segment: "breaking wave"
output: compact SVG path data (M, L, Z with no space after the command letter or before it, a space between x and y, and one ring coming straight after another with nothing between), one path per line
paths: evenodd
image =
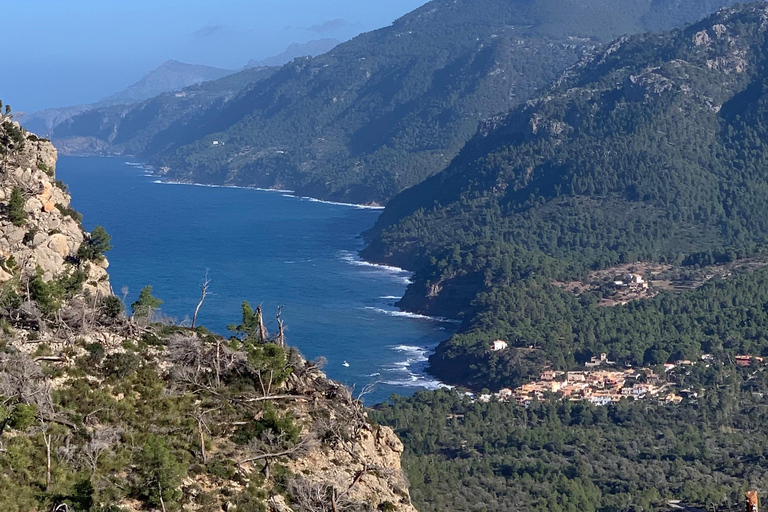
M415 319L426 320L443 323L460 324L461 320L450 319L442 317L435 317L414 313L396 310L391 310L375 307L364 307L366 309L390 316L403 317Z
M392 348L396 352L401 353L405 356L405 360L396 362L383 367L382 371L385 372L380 381L382 384L399 387L421 388L431 390L437 389L450 386L446 385L426 374L426 364L428 360L428 355L432 349L428 347L420 347L404 345L399 345Z

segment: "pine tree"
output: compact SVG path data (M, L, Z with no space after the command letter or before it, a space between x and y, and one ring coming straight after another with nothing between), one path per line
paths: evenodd
M141 291L138 300L131 304L131 308L134 316L140 318L147 318L151 317L153 311L163 304L163 301L157 298L152 296L152 286L146 286Z
M25 202L23 194L20 188L14 188L11 195L8 205L8 217L15 226L23 226L27 217L27 214L24 208Z

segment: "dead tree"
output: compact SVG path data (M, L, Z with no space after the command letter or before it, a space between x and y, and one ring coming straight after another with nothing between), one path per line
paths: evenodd
M195 309L192 320L191 328L194 329L196 325L197 316L200 309L208 293L210 283L210 279L208 277L208 272L207 270L204 279L200 286L201 292L201 297Z
M119 439L122 434L122 428L111 426L101 426L94 429L88 442L83 445L81 452L82 457L91 470L91 477L97 472L99 458L113 446Z
M345 492L339 492L332 482L320 482L312 481L303 477L299 477L290 482L289 491L291 495L292 501L299 512L356 512L370 509L366 503L351 500Z
M52 437L52 433L47 432L47 430L43 432L43 437L46 448L46 491L50 491L51 481L51 455ZM45 425L43 421L42 421L44 427L45 429Z
M287 435L283 432L277 434L269 428L261 433L259 437L254 439L248 444L247 449L249 456L236 462L238 467L244 464L260 461L264 461L264 466L263 471L265 478L269 478L270 469L272 461L279 458L292 456L296 457L307 453L317 445L317 441L312 432L295 442L291 441Z
M257 320L258 324L259 332L259 342L263 344L267 342L269 338L268 337L268 333L265 325L263 319L263 315L261 305L258 305L256 309Z
M277 320L278 324L278 334L275 343L279 346L285 348L284 324L281 317L282 311L282 306L278 306Z
M203 386L212 390L221 387L221 380L227 373L232 372L242 371L246 364L247 358L246 353L234 351L225 344L222 339L217 337L214 345L206 344L195 335L187 335L175 334L169 338L169 358L173 365L173 373L176 379L182 381L190 383L197 387Z
M207 464L207 454L205 446L205 433L211 434L211 430L208 426L206 415L221 408L221 407L215 408L203 411L197 411L189 415L197 421L198 432L201 449L201 458L203 463Z

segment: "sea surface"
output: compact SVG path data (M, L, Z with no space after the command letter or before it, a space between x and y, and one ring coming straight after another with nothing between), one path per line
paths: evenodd
M376 383L374 391L363 398L368 405L384 401L392 394L410 394L419 389L433 389L440 384L424 373L428 353L455 330L455 323L401 312L393 305L404 293L410 274L401 270L362 262L356 253L364 246L359 234L373 225L381 210L294 197L290 193L249 189L160 183L145 166L116 158L88 157L60 157L56 176L68 185L73 207L83 214L86 230L102 224L112 237L113 249L107 254L113 291L131 304L145 285L153 286L153 295L163 300L162 314L188 324L200 297L200 286L207 272L211 291L200 310L197 323L226 336L226 325L239 323L242 301L263 306L268 329L275 332L277 307L281 305L288 343L297 347L308 359L327 357L325 373L360 392L367 384Z

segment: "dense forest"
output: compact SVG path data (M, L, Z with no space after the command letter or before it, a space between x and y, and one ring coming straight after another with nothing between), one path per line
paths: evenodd
M669 29L700 18L731 0L699 0L688 2L665 0L580 1L433 0L384 29L361 35L317 58L297 59L266 80L222 104L212 106L194 120L159 135L156 140L122 145L120 132L136 133L113 119L101 126L101 118L73 119L71 125L56 131L53 139L87 135L103 140L116 130L119 134L105 150L119 149L150 157L157 166L168 167L172 179L294 189L303 195L350 202L384 202L398 192L443 169L477 129L478 122L525 101L596 46L622 34Z
M610 310L597 309L590 293L577 298L549 285L554 280L583 280L589 271L642 260L692 266L722 263L764 252L768 230L764 213L768 207L768 184L765 121L766 34L763 28L764 4L728 9L690 27L659 35L649 34L619 39L603 53L566 73L548 93L487 124L445 171L393 199L372 232L365 256L416 270L416 277L401 305L411 309L450 316L464 313L463 333L441 346L432 360L433 368L443 378L476 386L518 378L517 357L498 365L486 354L488 341L498 335L518 347L541 347L543 355L561 364L573 363L580 350L608 350L634 363L660 361L662 350L668 354L690 354L706 345L697 325L651 332L636 324L635 307L671 314L677 302L687 321L708 323L708 312L695 319L692 305L717 289L744 300L744 307L764 308L764 299L748 287L751 280L762 281L762 275L748 276L677 299L667 296ZM764 350L760 341L755 346L732 345L733 350ZM736 331L739 324L728 322L725 329ZM519 364L526 366L533 357L526 356Z
M454 391L420 392L410 398L394 397L372 414L375 419L394 428L405 444L403 464L410 481L414 503L421 512L517 511L610 512L668 510L667 500L674 500L706 510L743 510L744 491L749 488L764 489L768 481L766 444L768 440L765 394L768 390L768 372L763 368L739 368L728 364L696 365L684 377L686 385L699 392L698 398L684 400L679 406L627 400L603 408L583 402L534 402L527 408L511 403L473 401Z

